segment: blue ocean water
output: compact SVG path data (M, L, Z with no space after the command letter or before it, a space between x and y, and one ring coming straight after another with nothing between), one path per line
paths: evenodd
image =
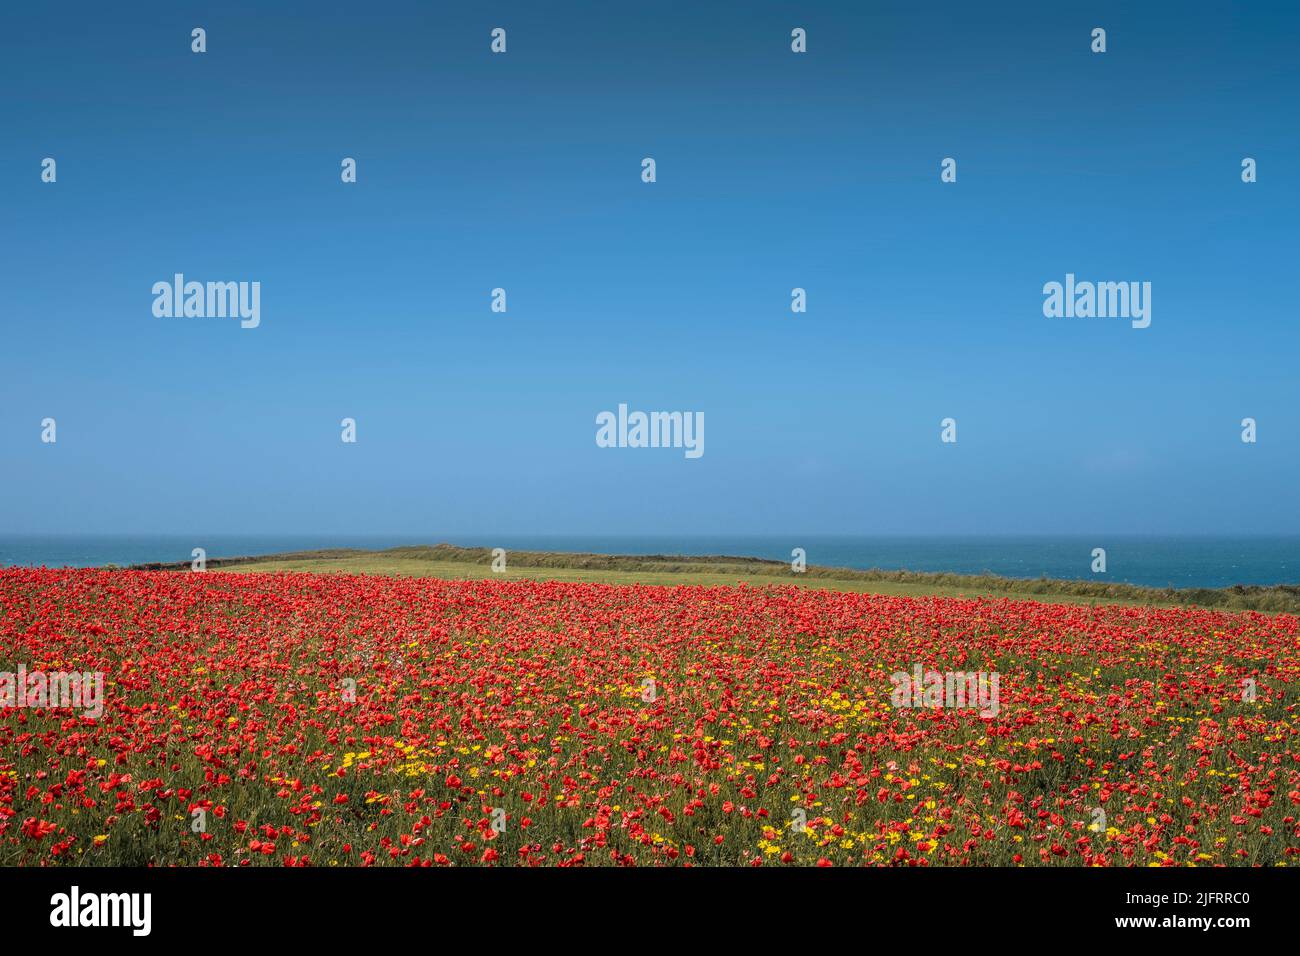
M251 555L332 547L377 549L401 545L449 543L520 550L578 551L613 554L737 555L789 561L793 547L804 548L810 565L1001 575L1010 577L1103 580L1161 587L1222 587L1237 584L1300 584L1300 536L1253 537L1193 536L1014 536L909 537L887 536L610 536L502 535L486 537L423 535L398 536L276 535L215 534L203 536L0 536L0 565L51 566L125 565L157 561L189 561L193 547L204 547L209 557ZM1106 549L1107 571L1102 575L1091 572L1093 548Z

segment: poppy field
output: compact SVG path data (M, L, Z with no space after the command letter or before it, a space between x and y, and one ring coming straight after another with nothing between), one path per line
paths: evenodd
M1299 618L1261 613L856 594L795 587L673 587L499 580L455 581L354 575L197 573L11 568L0 570L0 671L103 673L102 713L12 701L0 711L0 865L373 866L1147 866L1292 865L1300 862ZM996 716L961 707L896 706L890 675L919 668L998 675Z

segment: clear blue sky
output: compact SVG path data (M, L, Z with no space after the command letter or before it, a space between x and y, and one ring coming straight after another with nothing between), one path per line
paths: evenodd
M1300 532L1300 316L1296 316L1300 10L1294 4L970 3L134 3L8 4L0 16L0 229L5 300L0 355L0 532L692 533ZM617 406L705 412L707 453L596 448L595 415ZM180 271L193 279L261 281L261 328L221 319L154 318L150 287ZM1065 277L1152 282L1152 323L1043 317L1042 285ZM489 30L508 29L508 54L489 53ZM340 183L342 157L358 159L359 183ZM792 287L808 289L809 312L790 314ZM792 27L807 28L809 53L790 53ZM1259 420L1258 444L1239 441L1244 416ZM1108 53L1090 53L1092 27L1108 29ZM957 419L958 444L940 443L939 421ZM208 53L190 53L192 27L207 28ZM508 289L508 314L488 310L495 286ZM958 183L940 183L939 162L957 158ZM39 442L44 417L58 419L57 445ZM358 420L358 443L340 442L340 419ZM642 157L657 159L658 183L640 182ZM39 181L44 156L58 160L58 183ZM1240 182L1244 156L1258 160L1259 182Z

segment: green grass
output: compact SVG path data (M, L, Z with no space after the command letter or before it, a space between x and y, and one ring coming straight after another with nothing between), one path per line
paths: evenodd
M1259 587L1247 586L1219 589L1159 589L1091 581L1038 579L835 568L809 566L805 573L795 574L786 563L742 557L624 556L518 551L507 552L507 572L492 572L490 549L441 546L402 547L381 551L341 549L252 557L208 559L207 568L245 572L299 571L317 573L345 573L456 579L522 579L623 584L683 585L792 585L852 592L903 596L1002 597L1057 603L1211 607L1220 609L1300 613L1300 586ZM150 569L188 569L187 562L173 565L141 565Z

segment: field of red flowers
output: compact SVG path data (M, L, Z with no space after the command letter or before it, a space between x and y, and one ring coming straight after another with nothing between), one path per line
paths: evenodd
M1298 620L1292 616L860 595L793 588L664 587L291 574L181 573L0 569L0 669L102 671L105 683L103 715L13 705L0 711L0 865L907 865L1285 865L1300 862L1300 753L1297 749ZM969 709L893 707L889 674L916 666L1000 674L1000 713L988 719Z

